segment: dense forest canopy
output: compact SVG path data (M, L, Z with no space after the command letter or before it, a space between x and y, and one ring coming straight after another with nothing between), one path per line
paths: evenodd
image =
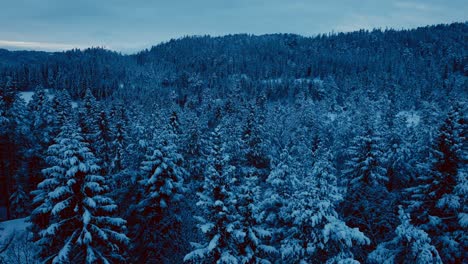
M12 77L14 86L19 90L33 89L37 86L60 89L69 89L73 98L83 96L88 87L100 98L111 95L120 87L176 87L183 93L192 86L200 86L219 89L227 85L229 78L236 75L243 76L250 86L257 88L266 80L272 80L280 78L285 82L296 79L325 78L331 76L342 89L355 89L358 83L361 87L376 89L386 89L388 85L409 87L414 86L426 95L436 87L448 88L452 73L466 75L466 42L467 26L465 22L446 25L430 26L409 30L364 30L348 33L335 33L313 37L306 37L290 34L277 34L256 36L244 34L219 37L199 36L183 38L169 41L132 55L124 55L99 48L52 53L27 51L0 51L0 80L5 84L7 75ZM419 83L414 85L410 79L417 79Z
M186 37L169 41L135 54L126 55L100 48L60 52L0 51L0 221L22 218L27 222L29 235L24 240L3 238L0 224L0 263L35 263L33 259L56 263L357 263L468 263L467 101L468 83L468 22L403 30L367 30L305 37L293 34L205 36Z

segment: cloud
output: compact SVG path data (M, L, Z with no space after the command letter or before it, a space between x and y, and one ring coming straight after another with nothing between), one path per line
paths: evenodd
M404 9L409 9L419 11L432 11L436 9L434 6L423 3L417 2L399 1L394 3L397 8Z
M68 50L76 48L83 48L84 46L72 44L57 43L45 42L36 42L16 41L4 40L0 40L0 47L16 50L36 50L49 51Z

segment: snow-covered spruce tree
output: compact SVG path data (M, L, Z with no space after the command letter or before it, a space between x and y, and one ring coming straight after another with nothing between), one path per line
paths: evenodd
M351 252L352 247L356 245L360 246L365 245L370 243L369 239L361 232L356 228L351 228L341 219L336 211L337 204L343 199L342 195L337 186L336 171L330 161L329 154L323 154L314 164L311 174L305 176L296 187L289 202L282 210L283 217L287 219L292 223L292 227L287 229L285 236L281 244L281 252L283 261L287 263L356 263Z
M96 158L90 151L77 126L70 121L62 127L62 131L55 140L54 144L49 147L47 161L49 167L43 170L46 179L38 185L38 189L34 192L36 201L38 205L33 211L31 217L34 226L33 231L37 239L36 243L40 248L40 258L47 263L111 263L124 261L124 253L128 239L124 233L126 221L113 215L117 207L112 199L108 197L108 188L106 184L106 179L98 174L100 168L96 164ZM47 221L38 224L37 220L41 221L45 215Z
M70 94L65 90L60 91L56 91L55 95L51 101L51 106L52 110L55 114L55 117L53 121L52 138L57 137L60 132L62 127L71 116L72 114L72 103Z
M467 231L468 226L467 189L466 169L467 165L467 150L466 141L467 125L462 106L455 104L440 128L432 147L431 154L428 161L420 166L420 173L415 187L409 188L411 195L409 207L414 218L414 222L429 234L443 261L449 263L457 263L468 258L464 252L468 245Z
M101 173L103 175L109 174L111 172L112 158L111 145L113 141L112 136L111 126L109 122L109 119L105 111L102 111L97 115L96 120L97 124L97 128L96 132L94 136L95 140L93 144L95 151L96 157L100 159Z
M264 118L262 114L255 110L254 106L250 106L249 110L249 114L245 125L243 129L242 136L242 142L243 150L245 157L245 162L244 166L251 170L254 169L258 175L265 179L268 173L267 171L265 174L264 170L268 170L270 165L270 161L266 150L267 148L265 142L264 134L262 133L263 125L263 120Z
M221 128L217 126L211 136L210 143L207 169L206 170L203 191L198 194L200 200L196 203L201 209L203 215L197 217L200 223L198 226L206 240L200 243L191 243L196 248L184 257L184 262L191 263L199 263L238 264L241 260L238 246L243 239L245 235L239 227L239 218L235 208L236 204L234 190L235 179L233 175L234 168L228 164L228 157L221 141Z
M183 158L177 151L174 142L175 136L168 126L155 136L154 140L157 147L152 148L150 147L145 159L141 165L141 185L144 190L140 201L137 206L140 218L134 230L134 247L138 255L137 259L141 262L150 263L163 263L170 262L172 257L174 257L175 249L181 242L177 240L179 228L181 223L178 214L178 203L183 196L184 188L183 183L186 173L182 166L183 162Z
M240 263L260 263L264 264L271 263L268 259L274 259L277 253L277 249L270 245L272 234L267 225L262 220L260 204L260 189L258 179L256 176L250 175L244 175L241 180L235 191L240 230L243 234L243 238L239 245Z
M358 227L365 235L371 239L370 249L372 250L378 243L387 239L387 235L391 233L395 228L394 224L396 219L394 200L392 193L388 192L386 185L388 180L385 167L385 163L383 159L383 150L386 148L382 141L380 134L368 127L361 135L356 136L353 140L353 144L348 151L349 159L346 165L347 169L344 172L344 177L347 177L348 183L347 193L344 200L342 208L344 217L347 224L352 227ZM355 255L359 260L365 259L367 249L363 247L363 250L358 250Z
M30 178L28 181L29 185L26 191L28 191L36 188L37 184L43 180L43 176L41 171L45 166L45 158L47 149L51 144L52 141L58 133L55 132L61 127L56 126L57 112L52 107L52 102L49 100L45 91L42 87L37 87L35 92L28 104L29 115L31 120L30 124L30 128L32 139L31 154L27 166L27 174Z
M282 210L288 203L289 199L291 199L295 186L299 183L295 169L297 164L293 157L290 156L288 151L284 149L281 154L279 159L273 167L266 181L266 189L261 194L264 200L260 203L261 209L261 217L263 222L267 225L269 230L271 230L271 244L279 247L287 229L292 224L282 214Z
M436 264L441 264L442 262L436 249L431 243L431 240L427 233L411 224L409 214L405 213L401 205L399 211L399 216L401 223L395 230L396 237L389 241L379 244L375 250L369 254L368 261L370 263L382 264L405 263Z
M12 208L11 213L12 218L19 218L27 216L29 213L31 203L30 202L30 198L27 192L24 190L27 185L26 177L20 177L18 173L15 177L15 184L14 186L15 190L10 196L10 203Z
M136 134L128 135L132 132L132 128L135 129L140 126L136 124L129 126L127 112L119 105L114 105L111 109L108 116L109 130L109 137L111 141L107 143L109 152L107 156L109 160L108 172L114 176L114 183L116 188L113 193L122 199L122 192L130 191L129 186L136 182L136 177L141 161L140 157L143 157L147 152L143 150L136 150L137 153L134 153L135 149L128 149L135 147L137 141L132 142L131 138L140 139ZM131 200L126 200L127 202L131 202Z
M9 198L10 205L11 209L10 213L12 218L22 218L27 216L30 214L31 206L32 205L29 193L31 189L30 188L30 183L33 178L29 173L31 172L30 167L26 165L22 165L15 174L13 178L13 191ZM25 155L26 160L32 156L29 155Z
M170 126L168 127L170 127L172 131L170 131L176 135L178 135L182 133L181 129L178 115L176 111L173 111L170 117L170 123L169 121Z
M63 128L72 117L71 98L67 91L59 91L52 100L51 104L54 111L56 115L53 125L54 129L52 131L53 139L52 141L55 145L55 140L57 139ZM46 228L46 227L49 222L49 212L42 212L36 210L35 213L31 214L30 219L32 223L30 229L33 235L33 241L37 241L39 238L39 231ZM38 179L30 178L30 184L34 186L32 186L33 191L31 191L31 195L34 196L33 203L33 207L36 207L43 203L45 198L47 197L47 193L45 190L37 189L37 185L44 180L44 175L41 170L39 176L38 174ZM44 163L47 156L47 151L42 154L43 155ZM31 166L28 168L32 169Z
M408 186L410 182L414 181L416 174L416 165L420 156L417 139L417 132L413 125L409 126L407 121L407 117L403 115L398 115L388 118L393 118L392 125L386 136L389 138L389 144L385 152L387 174L388 180L387 184L389 191L399 191Z
M120 172L124 169L124 165L126 152L126 148L128 144L128 139L126 130L124 126L123 122L117 122L114 127L112 131L112 136L113 140L110 145L110 148L112 155L111 157L110 170L116 173Z
M3 193L0 197L0 204L6 206L6 217L10 220L13 209L10 203L10 197L14 192L14 179L20 177L26 177L27 175L22 173L18 174L24 167L23 161L28 151L28 147L31 143L25 102L20 97L11 78L7 78L7 81L5 85L0 86L0 157L0 193ZM16 181L16 183L28 181Z
M55 117L54 109L52 109L51 104L44 89L41 87L37 87L33 96L28 104L28 109L30 114L31 122L31 131L33 134L36 144L38 144L41 150L46 149L50 144L53 138L51 138L52 134L53 124Z
M88 87L82 101L79 110L80 113L79 118L79 122L84 140L89 143L94 153L95 152L94 145L97 140L96 137L99 129L97 119L99 115L98 104L90 89Z
M204 144L206 140L204 137L203 130L200 119L194 115L189 117L191 120L188 126L187 132L187 136L184 141L183 146L185 146L183 150L183 154L189 171L191 183L194 184L193 188L198 191L201 191L201 187L203 179L204 170L206 166L205 161Z

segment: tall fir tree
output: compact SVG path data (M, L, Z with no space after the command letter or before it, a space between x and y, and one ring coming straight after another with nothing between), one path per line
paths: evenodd
M41 171L46 165L45 160L46 152L51 143L56 135L54 135L55 125L57 115L52 106L52 102L49 100L45 90L41 87L37 87L28 105L29 114L31 118L30 127L33 144L31 147L31 154L28 160L27 173L29 176L27 189L24 189L28 192L36 187L43 179Z
M339 216L335 208L343 198L341 193L337 186L336 171L330 162L330 156L326 153L315 161L312 170L310 174L301 179L301 184L296 187L289 202L282 211L283 216L292 223L292 227L288 229L282 243L281 253L283 261L290 263L358 263L353 259L352 248L355 245L361 246L369 244L370 240L361 232L356 228L349 227Z
M382 263L386 264L397 263L410 263L433 264L441 264L442 261L436 248L431 244L431 240L427 233L411 224L409 214L406 213L400 205L399 212L399 218L401 223L395 230L396 237L389 241L381 243L374 251L369 254L368 261L370 263Z
M67 91L58 91L52 100L52 108L57 116L54 120L52 133L53 137L51 144L57 144L56 140L61 132L63 127L71 120L73 120L71 104L71 99ZM39 238L39 231L46 228L49 222L49 212L35 210L35 212L31 214L30 219L32 223L30 229L33 235L32 240L36 242ZM44 174L41 170L38 174L38 179L31 178L29 182L32 196L34 197L32 204L33 207L37 207L42 203L48 194L36 186L44 180ZM48 154L46 150L43 154L44 164L47 165L46 159Z
M454 104L437 134L428 161L420 165L420 173L416 186L409 189L411 195L409 207L416 223L429 234L443 261L449 263L455 263L466 261L468 257L465 250L468 246L467 229L468 225L466 218L468 213L466 193L467 193L466 184L467 151L466 142L467 124L461 104Z
M197 217L200 223L198 226L205 239L202 243L191 243L196 248L184 257L184 262L191 263L203 263L234 264L240 263L240 257L238 245L242 241L245 234L239 228L238 218L235 206L235 196L233 192L233 188L236 180L233 174L234 168L228 164L228 157L225 152L221 138L221 128L217 126L211 136L210 143L207 169L206 170L203 191L199 193L199 200L197 204L201 209L203 215Z
M145 159L141 164L141 174L142 178L140 182L143 189L142 197L137 206L140 218L135 228L134 238L140 242L134 242L135 248L139 254L138 260L147 263L167 263L174 252L177 245L178 232L180 228L180 220L178 216L178 202L182 199L184 190L183 184L186 173L182 166L183 164L183 158L177 151L174 142L174 135L172 130L168 126L155 136L154 140L156 145L155 149L150 147ZM162 248L172 249L173 251L168 250L163 253Z
M285 148L281 153L280 157L273 167L269 175L266 180L266 185L262 195L263 199L259 205L261 208L261 219L267 226L271 233L270 243L278 248L281 244L283 239L286 235L289 226L291 226L291 219L288 219L282 214L284 209L288 204L297 185L300 184L296 172L297 162L289 153ZM276 258L279 258L279 254L275 254Z
M23 173L25 159L28 154L31 141L29 134L29 128L25 102L20 97L10 77L7 83L0 87L0 139L0 183L0 191L3 195L0 198L0 205L6 207L6 218L10 219L14 210L11 203L11 196L14 192L14 186L23 183L27 182L27 180L22 180L18 181L19 178L28 176Z
M243 151L245 156L245 164L243 164L247 169L254 170L256 174L264 180L267 176L270 165L270 160L268 154L266 150L267 149L265 140L266 140L263 134L263 128L264 116L260 112L260 110L256 110L253 105L249 109L249 113L246 124L245 124L241 138L242 140Z
M102 263L123 262L126 245L129 241L124 232L126 221L114 215L117 207L114 201L107 195L109 191L106 182L106 178L98 174L100 170L95 157L82 137L79 128L70 120L62 127L62 131L54 141L55 143L49 147L47 161L49 167L43 170L45 177L34 193L37 206L32 212L31 219L33 223L36 241L40 248L40 255L42 260L47 263ZM45 218L46 221L40 222Z
M252 175L244 175L240 180L238 185L235 190L237 211L239 222L239 227L243 237L239 245L240 263L256 263L267 264L271 263L270 260L277 256L278 250L270 244L271 242L272 233L267 225L263 222L260 205L260 188L258 178Z
M368 250L374 249L377 244L387 239L388 234L396 227L394 225L396 218L395 212L396 208L395 199L386 186L388 180L383 152L385 145L381 136L381 133L367 125L367 129L353 139L353 144L348 151L349 159L344 175L348 181L347 193L344 200L342 209L346 222L349 226L359 228L371 241L370 248L364 247L356 253L357 260L364 260Z
M99 111L98 104L90 89L88 87L82 101L80 107L79 111L80 113L79 118L79 122L82 133L85 140L91 147L93 152L96 153L96 149L94 149L94 145L97 140L97 135L99 128L98 126L99 124L97 120L99 115Z
M93 144L95 150L96 156L100 160L101 172L102 175L110 174L112 171L112 148L111 144L113 143L112 133L110 121L106 112L105 111L101 111L96 118L97 126L96 134L94 136L95 138Z

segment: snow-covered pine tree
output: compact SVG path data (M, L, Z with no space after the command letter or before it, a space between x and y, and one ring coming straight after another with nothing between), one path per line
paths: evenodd
M182 166L183 162L183 158L177 151L174 142L174 135L169 125L158 134L155 133L153 141L157 146L153 148L149 147L149 151L141 165L141 184L144 190L141 199L137 206L141 218L135 229L135 239L139 239L135 244L135 248L139 253L139 260L147 262L167 262L169 257L173 257L169 250L163 252L161 248L172 249L178 246L176 240L180 225L180 220L177 213L178 208L177 204L183 196L184 188L183 184L186 173Z
M296 187L289 202L283 209L282 213L285 218L289 218L293 226L286 231L285 237L281 244L281 252L283 261L290 263L340 263L344 262L349 263L358 263L353 258L351 250L354 245L362 246L370 243L369 239L361 232L356 228L349 227L339 216L335 208L343 198L337 186L336 171L330 161L330 155L326 152L315 161L312 169L312 173L305 176Z
M182 133L182 131L181 129L178 115L176 111L173 111L170 117L170 122L169 122L171 130L172 130L171 132L176 135L178 135Z
M399 191L408 186L408 184L414 180L416 176L416 165L419 158L420 158L418 144L416 136L417 132L413 126L408 126L407 117L403 115L397 115L393 117L392 126L387 133L389 140L388 148L384 150L386 162L386 168L388 180L387 184L389 191Z
M128 139L126 130L123 122L117 122L112 132L112 136L113 140L110 145L111 145L111 152L113 156L111 158L110 168L114 173L118 173L124 169L124 165L126 154L126 148L128 143Z
M199 200L197 204L201 209L203 215L197 217L200 223L198 226L206 240L200 243L191 243L196 248L184 257L184 262L191 263L202 263L235 264L240 263L239 245L245 235L239 228L239 221L235 206L236 206L235 196L233 189L236 180L233 174L234 168L228 164L228 157L224 150L223 144L221 140L221 129L218 125L211 134L207 169L206 170L203 191L199 193Z
M415 187L409 188L411 195L409 206L411 213L414 217L414 222L429 234L443 261L449 263L457 263L468 258L465 250L468 246L468 240L466 235L468 226L467 221L468 210L467 205L467 185L466 181L467 153L466 139L467 125L462 105L454 104L436 136L428 161L420 165L420 173Z
M101 168L101 175L106 175L111 172L112 160L111 145L113 140L112 137L111 126L109 122L109 119L105 111L102 111L97 115L96 120L97 124L97 128L96 132L94 136L95 138L93 144L97 158L99 158L100 162L99 164Z
M382 264L405 263L436 264L441 264L442 261L436 248L431 244L431 240L426 232L411 224L409 214L405 213L401 205L399 211L399 216L401 223L395 230L396 237L389 241L379 244L375 250L368 255L368 263Z
M62 127L66 122L67 120L71 118L72 112L72 103L70 95L67 90L63 90L59 91L56 91L55 95L51 101L51 106L52 110L55 114L55 117L53 121L52 138L57 137L60 132Z
M383 151L386 148L379 132L367 126L363 134L356 136L353 140L353 144L348 151L349 159L346 165L347 169L344 172L344 177L347 177L348 183L347 193L343 203L342 211L347 224L352 227L358 227L365 235L371 239L371 250L375 247L377 243L386 240L388 235L395 228L394 224L396 219L393 193L388 192L386 185L388 180L386 172ZM360 260L365 259L366 251L365 247L354 255Z
M201 124L200 119L196 116L188 116L191 120L188 126L187 135L184 142L184 146L183 153L189 172L191 181L194 186L193 186L198 192L202 185L204 169L206 165L205 162L204 144L206 140L202 130L203 128Z
M37 205L30 218L33 223L36 241L40 248L40 256L43 261L54 263L108 263L124 261L124 253L128 239L124 233L126 221L114 215L117 207L112 199L107 196L109 189L106 184L106 179L98 174L100 169L96 164L96 159L81 135L79 128L70 120L63 127L54 144L49 147L47 161L49 167L43 170L46 179L38 185L38 189L34 192Z
M10 203L10 198L14 191L13 187L16 179L16 183L27 183L25 179L18 181L18 177L27 177L23 170L24 166L23 162L28 153L28 147L31 143L30 134L25 102L19 95L11 78L7 78L7 82L4 86L0 86L0 116L0 183L0 193L3 193L0 197L0 204L6 206L6 218L11 219L11 213L14 211ZM22 186L26 189L27 186Z
M80 125L83 137L90 146L93 152L96 153L96 150L94 149L94 145L97 139L96 138L98 130L98 124L97 119L99 115L99 111L98 107L97 102L90 89L88 87L82 101L79 110L80 113L79 118L79 125Z
M31 203L30 202L30 198L28 194L25 190L25 186L29 186L28 185L27 179L21 171L20 174L15 175L15 182L14 187L15 191L10 195L11 213L12 218L21 218L27 216L29 213Z
M35 143L38 143L41 152L49 146L53 138L51 138L52 134L53 124L55 118L55 114L51 106L51 103L47 95L45 90L41 87L37 87L28 105L29 112L31 121L31 131L33 134Z
M52 100L52 108L56 114L56 118L54 120L52 133L53 137L52 141L54 144L59 142L55 142L62 130L62 129L72 118L71 98L66 90L57 92ZM36 210L30 215L30 220L32 223L30 229L32 232L33 236L32 240L36 242L39 238L39 231L45 229L49 221L49 212ZM31 195L34 196L33 203L33 207L36 207L43 203L45 198L47 197L47 192L37 187L38 184L44 180L44 174L41 172L38 179L30 179L29 183L32 185L31 190L32 188ZM43 153L44 162L47 156L47 151Z
M245 175L241 178L240 182L235 191L240 230L243 234L243 238L239 245L240 263L254 263L267 264L271 263L269 260L274 258L278 252L276 248L270 245L272 234L267 225L262 221L260 203L260 188L258 178L252 175Z
M25 182L29 185L25 190L28 192L36 188L37 184L44 180L41 171L45 166L45 158L47 149L56 135L56 130L60 128L55 125L57 115L52 106L52 102L49 100L45 90L41 87L37 87L28 105L30 120L30 128L32 139L32 145L30 151L30 156L28 160L26 175L29 175L29 179Z
M249 109L249 114L245 125L243 130L242 137L242 142L243 150L245 157L245 162L244 166L251 170L253 169L257 171L256 173L263 178L266 178L268 171L266 173L262 170L269 169L270 164L270 160L267 153L266 148L265 140L264 136L262 132L264 118L262 114L251 105Z
M295 186L299 184L296 172L296 162L286 149L281 152L280 157L272 169L266 180L267 185L265 190L261 194L263 198L259 206L261 206L261 216L262 220L267 226L271 233L271 244L279 247L287 229L291 224L290 219L286 219L282 213L283 208L288 204L289 199L291 199Z

